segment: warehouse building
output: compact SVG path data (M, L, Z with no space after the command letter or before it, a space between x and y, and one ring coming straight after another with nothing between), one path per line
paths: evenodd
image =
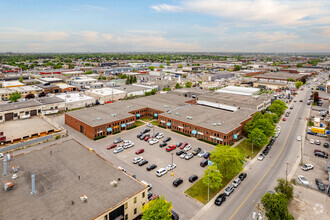
M227 144L233 143L240 138L243 132L244 126L250 119L257 110L253 109L240 109L237 107L216 104L207 102L197 104L196 99L179 96L172 94L159 94L157 95L124 101L117 102L106 105L66 113L65 118L65 123L92 139L116 133L134 127L137 119L144 117L149 117L158 118L159 124L165 128L179 131L198 138L216 143Z
M0 107L0 123L2 122L20 119L24 119L41 114L41 113L46 114L51 114L63 111L65 110L65 105L64 100L61 99L56 97L46 97L42 98L34 99L31 100L11 103L1 104Z
M86 96L87 95L95 98L99 104L103 104L110 103L114 101L115 101L126 98L127 92L117 89L105 87L104 88L94 89L92 89L85 91Z
M88 107L93 106L97 103L96 102L95 98L88 96L87 96L82 93L73 93L65 94L67 93L63 93L55 96L65 101L65 110L70 110L74 109Z
M233 86L228 86L221 89L217 90L216 91L216 92L228 94L246 95L247 96L257 95L260 91L260 89L256 88L247 87Z
M125 219L129 220L141 218L141 207L148 202L147 198L148 190L147 186L137 180L128 174L118 169L112 164L100 156L91 151L76 141L72 139L24 154L12 157L11 160L6 162L7 169L4 169L4 163L0 163L0 168L7 175L0 175L1 183L11 187L6 190L0 190L0 206L4 207L0 213L0 219L93 219L102 220ZM18 178L12 181L12 177L15 173ZM16 168L16 173L12 168Z
M282 72L270 72L254 76L252 77L262 81L266 81L283 82L287 82L291 80L296 81L302 81L307 79L310 75L311 74L306 74L298 73L300 74L286 72L280 71Z

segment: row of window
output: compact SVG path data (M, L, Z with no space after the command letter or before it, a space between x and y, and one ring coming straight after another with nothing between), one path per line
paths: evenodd
M134 118L130 118L132 119L128 119L120 122L117 122L100 127L96 128L95 127L95 132L105 130L107 128L118 126L120 126L122 124L127 124L127 123L135 121L135 119ZM129 126L128 124L127 126Z

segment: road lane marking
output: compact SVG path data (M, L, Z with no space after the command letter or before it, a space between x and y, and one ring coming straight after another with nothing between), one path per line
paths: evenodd
M291 127L288 133L288 136L287 136L283 145L280 152L270 167L260 180L255 186L251 192L248 195L238 208L236 210L230 218L230 220L231 220L238 211L251 195L259 185L262 181L264 178L273 167L277 161L280 155L281 155L286 144L292 130L294 123L292 123ZM302 106L298 109L298 110L295 116L294 121L295 121Z

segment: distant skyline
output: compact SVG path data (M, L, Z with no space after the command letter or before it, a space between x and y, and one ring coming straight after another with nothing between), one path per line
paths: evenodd
M314 52L330 53L330 0L293 0L289 1L281 0L153 0L59 0L55 1L41 0L20 0L10 1L0 0L0 52L145 52L287 52L291 53Z

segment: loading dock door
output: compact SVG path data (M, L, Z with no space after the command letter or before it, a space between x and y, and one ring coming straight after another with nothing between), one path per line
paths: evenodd
M8 113L6 114L5 115L5 121L8 121L13 120L14 114L12 113Z
M37 114L37 110L31 110L30 113L31 116L36 116Z

